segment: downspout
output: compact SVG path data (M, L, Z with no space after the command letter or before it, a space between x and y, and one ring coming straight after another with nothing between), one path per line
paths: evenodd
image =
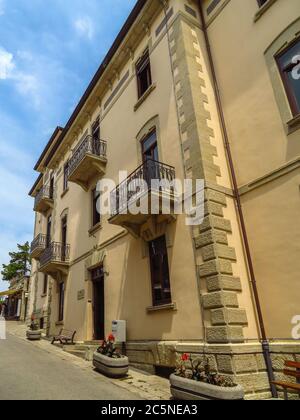
M200 21L204 35L206 46L213 82L214 91L216 98L217 106L225 148L228 160L233 187L233 191L239 217L241 229L245 250L249 271L258 319L260 329L262 346L270 384L273 398L278 398L278 395L276 387L272 382L275 380L270 351L269 341L267 337L257 285L248 237L242 207L234 165L230 146L228 133L225 120L219 88L213 59L208 34L201 3L201 0L197 0L200 17Z

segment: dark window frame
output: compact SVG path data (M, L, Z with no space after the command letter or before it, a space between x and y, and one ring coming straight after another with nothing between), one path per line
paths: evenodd
M151 275L152 297L152 302L154 307L156 307L171 304L172 300L170 278L169 262L167 244L165 235L149 242L149 247L150 269Z
M68 187L68 183L69 167L69 162L68 162L64 165L63 172L64 170L63 177L63 192L67 191Z
M288 68L283 68L280 63L280 59L286 54L288 53L291 48L293 48L298 42L300 45L300 37L297 37L293 42L289 44L286 48L278 54L277 54L275 58L284 87L288 100L293 117L297 117L300 113L300 104L297 104L291 84L288 75ZM291 65L290 69L294 68L293 67L298 65L299 63L292 66L292 62ZM300 79L299 82L300 84Z
M154 127L142 138L141 142L142 156L143 162L147 161L147 159L151 159L157 161L159 161L159 156L158 143L157 132L156 127ZM154 139L148 147L146 143L154 136L155 136L155 141ZM146 156L149 155L149 151L151 154L151 158ZM154 156L157 155L156 157Z
M46 274L44 274L43 285L43 295L46 295L48 291L48 275Z
M92 190L92 228L100 224L101 222L101 216L99 212L97 210L97 202L100 197L100 191L97 191L97 188L95 188L93 189Z
M52 174L50 179L49 188L49 198L52 199L54 198L54 175Z
M52 229L52 214L50 214L47 219L47 225L46 242L46 247L48 248L50 246L52 238L51 239Z
M269 0L257 0L258 6L261 7L265 5Z
M136 64L136 71L138 90L138 99L140 99L147 91L152 85L152 77L149 50L147 49L143 54Z
M62 322L64 319L64 308L65 290L65 283L63 282L62 281L59 285L59 302L58 311L58 322Z

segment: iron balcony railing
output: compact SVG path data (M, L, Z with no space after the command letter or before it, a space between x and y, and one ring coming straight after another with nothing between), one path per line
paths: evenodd
M67 244L65 245L61 243L56 242L52 242L45 250L41 256L40 262L40 266L43 266L51 262L64 263L69 262L70 254L70 245Z
M81 162L87 154L96 155L94 156L106 158L107 146L107 142L103 140L94 137L88 134L80 144L74 151L72 156L69 161L68 168L68 176L70 176L77 168Z
M53 199L53 195L54 191L53 192L53 187L49 186L50 185L45 185L40 189L35 198L35 208L37 207L40 202L44 199Z
M45 248L46 246L47 235L41 234L40 234L32 241L31 246L31 253L33 253L36 249Z
M112 207L111 212L111 216L116 216L128 208L129 202L133 196L137 196L151 191L153 185L152 181L154 180L163 185L163 181L170 183L175 180L175 168L160 162L149 159L146 161L139 167L124 181L118 185L116 189L111 192L111 201ZM159 190L165 190L161 185ZM171 189L174 192L173 186Z

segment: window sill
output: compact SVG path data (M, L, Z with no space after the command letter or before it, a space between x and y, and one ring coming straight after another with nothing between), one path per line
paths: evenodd
M61 199L69 192L69 188L67 188L61 195Z
M48 297L47 296L47 292L46 294L42 294L41 297L42 298Z
M58 321L58 323L57 321L55 325L58 326L64 326L64 321Z
M151 93L156 88L156 84L152 84L147 90L139 99L134 108L135 113L138 109L143 103Z
M288 134L291 134L299 129L300 129L300 114L296 115L294 118L287 122L288 130Z
M269 0L262 6L261 6L257 13L256 13L254 18L254 22L258 21L261 17L276 1L277 0Z
M99 223L93 227L88 231L90 237L91 236L92 236L100 230L102 229L102 224L101 222Z
M151 306L146 309L147 313L154 313L156 312L168 310L173 311L177 311L176 303L173 302L173 303L163 305L155 306Z

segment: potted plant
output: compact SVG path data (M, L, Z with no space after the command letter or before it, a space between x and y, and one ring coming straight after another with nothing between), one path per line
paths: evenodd
M31 319L31 323L28 330L27 331L26 336L27 334L27 339L31 341L37 341L41 339L41 331L39 328L38 324L36 323L34 314L32 314Z
M174 399L181 400L244 400L244 393L243 388L239 385L234 384L233 380L229 377L222 376L215 372L212 372L208 360L197 359L193 360L191 356L187 354L183 354L180 359L179 363L174 374L170 376L171 392Z
M111 333L106 341L105 339L102 344L93 355L93 364L97 371L107 376L115 378L122 377L126 376L128 372L129 368L129 361L127 357L120 354L117 350L115 346L115 337Z

